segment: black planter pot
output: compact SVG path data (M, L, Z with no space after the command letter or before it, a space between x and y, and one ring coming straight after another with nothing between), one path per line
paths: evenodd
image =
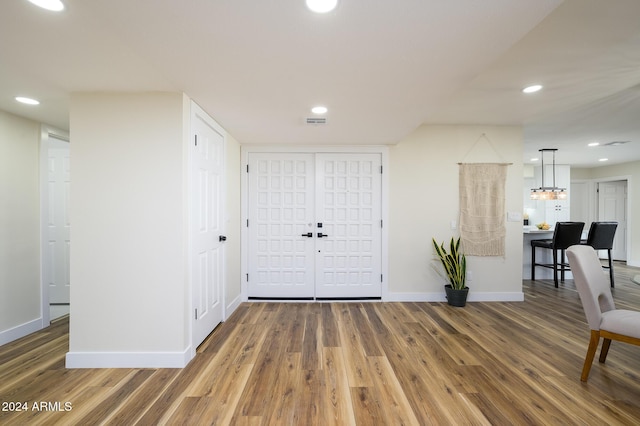
M468 297L469 288L467 287L460 289L453 289L451 285L445 285L446 297L449 305L457 307L463 307L466 305L467 295Z

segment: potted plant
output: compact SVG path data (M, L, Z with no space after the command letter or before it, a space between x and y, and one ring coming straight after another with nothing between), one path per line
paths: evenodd
M466 285L466 258L460 249L460 237L456 240L452 237L449 245L450 247L448 253L443 243L439 245L433 237L432 239L433 245L443 268L444 274L438 269L435 269L450 283L445 286L447 300L450 305L460 307L465 306L469 289Z

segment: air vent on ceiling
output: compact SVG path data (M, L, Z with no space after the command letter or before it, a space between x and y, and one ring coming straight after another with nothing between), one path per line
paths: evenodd
M606 146L618 146L626 144L630 142L631 141L614 141L604 144Z
M322 125L326 124L327 120L325 117L307 117L306 120L306 124L317 125Z

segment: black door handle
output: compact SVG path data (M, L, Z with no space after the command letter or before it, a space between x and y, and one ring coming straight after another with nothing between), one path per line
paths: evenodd
M326 234L321 233L317 233L317 237L320 238L324 237L328 237L328 235Z
M305 234L301 234L301 236L306 237L313 237L313 233L311 232L309 232Z
M219 237L219 241L221 242L226 241L227 237L223 235L220 235Z

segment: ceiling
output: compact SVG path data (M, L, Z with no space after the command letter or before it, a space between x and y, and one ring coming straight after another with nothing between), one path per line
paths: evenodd
M253 0L64 0L66 11L56 13L43 10L24 0L3 1L0 17L0 109L64 129L69 129L69 102L72 92L99 91L183 91L209 113L241 143L300 144L396 144L422 124L467 124L524 125L526 163L542 148L558 148L557 162L586 167L640 160L640 2L636 0L456 0L406 0L400 1L340 0L337 9L326 15L311 14L302 0L257 1ZM328 106L326 125L305 125L314 105ZM13 101L19 95L37 98L42 104L28 107ZM544 90L527 96L520 89L535 82L544 85ZM630 141L623 145L586 148L590 142Z

